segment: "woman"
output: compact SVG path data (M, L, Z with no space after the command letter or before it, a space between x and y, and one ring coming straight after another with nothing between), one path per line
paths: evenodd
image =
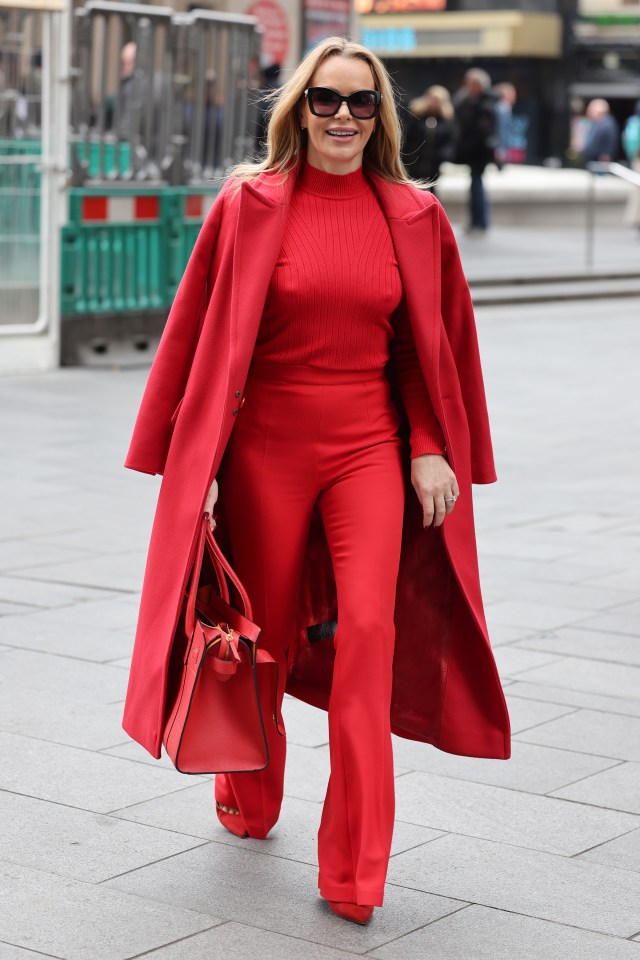
M439 176L441 164L446 161L454 161L456 151L456 131L453 108L449 92L444 86L432 85L419 97L412 99L408 106L409 112L406 122L406 134L403 149L403 161L406 169L413 178L426 180L433 183L432 192L436 193L435 184Z
M509 757L509 717L486 631L477 571L470 483L496 480L471 302L450 227L436 200L406 177L399 159L400 130L388 75L377 57L359 45L335 36L317 45L275 94L265 161L233 168L201 230L175 300L147 383L125 466L163 476L148 557L122 727L158 758L171 678L170 655L202 510L217 513L211 521L250 597L262 644L279 663L278 712L286 691L328 711L331 771L318 837L318 887L335 914L365 924L382 903L394 821L392 732L468 756ZM235 835L265 838L278 819L282 799L286 744L281 716L268 727L270 762L263 771L215 776L216 816Z

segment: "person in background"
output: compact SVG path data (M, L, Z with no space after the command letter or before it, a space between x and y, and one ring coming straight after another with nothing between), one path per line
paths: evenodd
M624 151L630 166L635 172L640 173L640 99L636 101L634 113L626 120L622 135L622 140ZM625 215L625 221L640 232L640 186L631 192Z
M502 82L495 87L495 92L497 96L496 107L497 129L497 145L495 153L496 162L500 168L509 161L509 152L512 145L512 133L513 109L517 100L517 94L515 86L509 82Z
M609 162L618 158L620 133L618 123L612 115L607 100L597 98L589 102L586 112L587 117L591 122L587 135L582 156L585 163L597 161L604 162Z
M280 79L281 67L280 63L274 62L264 67L261 72L261 84L256 93L256 99L257 111L255 127L255 148L257 153L262 154L266 152L266 137L269 118L269 107L264 95L280 87L281 83Z
M469 165L471 174L470 195L470 220L466 232L478 231L483 232L489 228L490 212L489 202L483 183L483 175L488 163L494 162L497 143L497 119L494 95L490 93L491 81L490 76L484 69L472 68L465 73L463 86L454 98L453 102L459 135L455 162Z
M402 153L403 164L412 177L436 182L438 178L442 161L454 161L457 138L453 107L448 90L444 86L434 85L428 88L422 96L412 99L408 105L408 111L405 117L405 137ZM436 189L434 184L432 191L435 195Z

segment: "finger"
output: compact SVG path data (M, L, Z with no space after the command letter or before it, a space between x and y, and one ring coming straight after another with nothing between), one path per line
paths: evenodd
M434 526L440 526L442 523L447 511L446 510L447 505L444 501L444 493L434 498L435 508Z
M455 495L452 491L446 494L445 501L446 514L451 513L455 506Z
M423 498L423 527L430 526L434 518L434 497L426 493Z

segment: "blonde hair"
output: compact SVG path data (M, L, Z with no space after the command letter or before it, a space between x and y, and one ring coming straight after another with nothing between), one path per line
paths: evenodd
M284 181L299 158L300 151L305 148L307 133L301 129L298 112L304 93L318 67L329 57L338 56L361 59L369 65L377 87L382 95L377 125L364 150L363 165L387 181L409 184L424 190L431 186L430 182L411 178L405 169L400 156L402 130L397 112L391 78L381 60L364 46L340 36L332 36L319 43L304 57L288 80L280 87L266 93L263 100L272 101L266 137L267 155L262 161L237 163L228 170L224 176L237 178L237 189L246 180L253 179L263 172L280 172Z
M439 85L431 85L424 93L421 97L414 98L409 104L409 110L417 116L421 116L425 115L428 109L428 102L431 97L438 101L441 115L444 119L451 119L454 115L454 111L449 90L443 86Z

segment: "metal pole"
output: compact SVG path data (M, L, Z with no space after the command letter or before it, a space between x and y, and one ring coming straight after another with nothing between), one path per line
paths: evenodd
M592 271L594 263L595 204L595 189L596 173L591 169L587 204L586 233L586 269L588 272Z

